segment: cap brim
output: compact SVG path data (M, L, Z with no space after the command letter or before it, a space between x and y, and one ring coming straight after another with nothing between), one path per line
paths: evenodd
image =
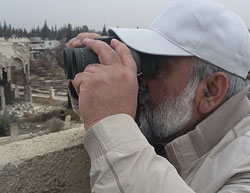
M128 46L137 51L148 54L156 55L177 56L193 56L192 54L182 49L174 44L158 33L152 30L148 29L141 29L119 28L111 28L108 32L110 37L111 36L116 36L123 42Z

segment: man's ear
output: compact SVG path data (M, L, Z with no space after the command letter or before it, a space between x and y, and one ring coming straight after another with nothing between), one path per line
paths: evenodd
M247 78L250 82L250 72L249 70L247 77Z
M221 105L225 97L229 87L229 82L228 78L226 74L222 72L215 72L207 77L203 80L201 82L198 87L197 93L199 97L198 110L201 114L208 114L214 111L217 107Z

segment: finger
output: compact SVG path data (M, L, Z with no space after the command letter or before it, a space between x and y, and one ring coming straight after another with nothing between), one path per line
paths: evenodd
M98 56L100 63L107 65L114 64L119 64L120 66L121 61L118 55L108 44L104 42L99 40L85 39L84 40L84 45L95 52Z
M100 38L101 36L99 34L93 33L80 33L80 35L79 33L77 37L76 40L77 38L78 47L83 46L84 45L83 40L87 38L92 39Z
M79 47L83 45L83 44L82 40L80 40L76 38L73 38L68 42L67 47L72 48Z
M77 38L72 38L67 44L66 46L70 48L73 48L73 43L76 39Z
M102 71L104 71L104 68L105 66L101 64L90 64L86 66L84 70L86 72L92 73L96 73Z
M85 38L94 39L102 37L98 34L94 33L80 33L79 35L78 33L77 39L84 40Z
M79 72L75 77L74 80L71 80L71 82L74 88L75 88L75 91L76 91L77 95L79 95L80 87L82 81L79 81L82 80L82 77L79 77L80 75L78 75L78 74L80 74ZM78 75L78 77L77 76Z
M90 77L88 76L92 73L86 72L82 72L77 74L76 75L74 79L75 80L71 80L72 83L78 95L79 95L81 85L85 83L84 82Z
M72 85L73 85L74 88L77 94L78 95L79 95L78 86L74 80L70 80Z
M137 73L137 67L134 59L133 58L131 53L128 47L124 44L116 39L112 39L111 43L111 47L116 51L119 56L121 60L123 65L130 68L133 72Z
M78 47L82 46L83 44L83 40L86 38L94 39L102 37L98 34L94 33L81 33L76 36L78 37L73 38L67 43L67 47L71 48Z

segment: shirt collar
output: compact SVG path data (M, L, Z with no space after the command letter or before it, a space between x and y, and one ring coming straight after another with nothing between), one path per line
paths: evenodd
M168 160L176 167L177 171L181 174L184 167L190 166L190 163L193 162L201 157L214 147L226 134L229 130L233 128L236 124L250 113L250 104L248 99L246 96L249 91L249 87L247 87L231 98L222 105L213 113L204 120L197 125L195 129L182 136L179 137L165 146L166 151Z

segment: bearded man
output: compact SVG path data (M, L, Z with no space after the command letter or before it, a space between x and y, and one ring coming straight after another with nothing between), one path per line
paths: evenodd
M115 36L123 42L113 39L110 46L101 41L85 38L82 34L70 41L68 47L76 47L84 45L98 54L100 63L88 65L84 71L78 74L72 82L79 97L79 110L87 132L84 138L84 145L91 158L91 180L92 192L109 193L113 192L142 193L181 193L185 192L210 193L242 193L250 192L250 105L247 95L249 90L247 77L250 67L250 37L247 27L240 17L225 7L211 0L177 0L165 11L159 15L148 29L130 29L114 28L109 31L110 35ZM127 46L155 58L158 67L155 76L149 77L142 75L142 81L145 88L142 95L142 126L140 130L134 120L136 113L138 88L136 64ZM148 141L165 145L167 159L157 155Z

